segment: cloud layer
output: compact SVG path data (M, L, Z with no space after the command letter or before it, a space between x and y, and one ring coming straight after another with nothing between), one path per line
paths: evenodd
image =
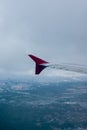
M31 73L33 69L33 64L28 58L28 53L31 53L55 63L66 62L82 64L87 64L87 57L86 59L87 51L87 16L86 18L87 12L87 1L85 0L75 0L77 1L69 0L62 0L64 1L58 0L26 0L23 1L19 0L2 0L4 1L0 1L0 73L6 73L8 74L16 72L21 73L27 73L25 72Z

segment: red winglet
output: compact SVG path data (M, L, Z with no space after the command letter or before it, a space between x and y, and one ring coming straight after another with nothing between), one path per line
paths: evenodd
M41 59L35 56L30 54L31 55L27 55L29 56L33 59L36 64L44 64L48 63L48 62Z
M33 61L34 61L36 65L35 74L39 74L42 70L46 68L48 66L46 66L42 64L47 64L48 62L41 59L33 55L29 54L28 56L30 56Z

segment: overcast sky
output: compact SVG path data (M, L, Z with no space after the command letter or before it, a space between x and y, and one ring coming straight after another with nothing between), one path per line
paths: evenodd
M29 59L27 55L32 53L33 54L53 63L72 63L83 64L87 65L87 0L21 0L0 0L0 74L6 74L8 75L14 73L14 74L18 73L23 74L32 74L33 72L34 63Z

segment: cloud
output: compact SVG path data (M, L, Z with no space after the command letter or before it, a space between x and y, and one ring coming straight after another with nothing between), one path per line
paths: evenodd
M27 57L28 53L32 53L43 58L56 63L65 62L84 64L87 64L87 58L86 60L87 50L87 16L86 18L87 10L87 1L85 0L76 0L78 1L69 0L63 1L59 0L41 0L27 0L23 1L19 0L2 0L4 1L0 1L1 8L0 9L0 68L8 73L11 72L20 72L20 73L29 71L30 69L30 74L33 68L33 64Z

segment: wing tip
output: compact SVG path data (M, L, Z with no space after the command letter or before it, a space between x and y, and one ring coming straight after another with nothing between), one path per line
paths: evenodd
M47 67L48 66L45 66L43 65L48 63L48 62L35 56L31 54L28 54L29 57L34 61L36 66L35 71L36 76L37 75L40 74L41 71Z

